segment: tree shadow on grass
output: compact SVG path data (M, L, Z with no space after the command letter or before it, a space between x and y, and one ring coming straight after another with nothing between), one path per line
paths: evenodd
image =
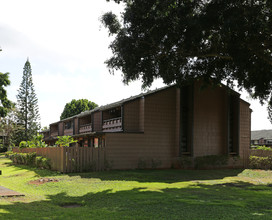
M53 176L57 176L61 175L60 172L48 170L46 169L42 169L37 167L29 166L31 165L16 164L11 161L9 162L2 163L6 166L9 167L13 167L17 170L25 170L32 171L36 173L36 176L43 177ZM4 173L4 168L3 170L3 175Z
M189 181L203 180L207 180L222 179L226 177L231 177L236 176L244 170L240 169L210 170L187 170L170 169L166 170L138 170L116 171L90 172L88 173L71 173L67 175L74 176L79 176L82 178L98 178L102 180L110 181L128 181L149 182L158 182L169 183Z
M145 187L119 191L106 190L101 192L94 193L90 193L80 196L70 196L65 193L61 193L54 195L48 195L46 200L38 201L27 203L20 201L13 202L9 204L0 205L0 215L2 219L238 219L269 219L271 215L271 208L270 203L271 197L270 188L261 193L246 191L247 188L254 187L250 184L243 188L239 188L231 186L226 187L221 184L215 185L198 184L185 188L172 188L154 189ZM242 182L238 184L246 184Z
M69 176L79 176L82 178L98 178L102 180L109 181L127 181L150 182L158 182L169 183L189 181L206 180L222 179L226 177L231 177L236 176L244 170L240 169L232 169L200 170L189 170L169 169L164 170L116 170L96 172L72 173L68 173ZM15 169L27 170L35 172L37 177L44 177L57 176L61 175L60 172L43 169L27 165L13 164L10 160L10 162L3 163L7 166L12 166L17 168Z

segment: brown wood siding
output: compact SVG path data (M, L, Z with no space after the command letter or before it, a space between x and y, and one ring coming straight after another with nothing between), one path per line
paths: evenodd
M124 123L124 128L123 128L125 132L139 132L140 130L140 99L137 99L135 100L124 104L124 113L123 117Z
M225 154L227 147L227 129L226 110L227 112L226 92L225 88L219 88L221 87L213 88L208 88L202 89L199 83L196 82L194 92L194 115L193 136L194 134L193 147L194 157L198 156L213 155Z
M240 100L240 139L239 148L240 146L239 152L239 156L242 158L247 157L249 154L250 148L250 144L251 126L251 111L249 107L249 104L245 102L242 100Z
M79 119L77 118L75 118L74 121L74 126L73 124L74 128L74 134L78 134L79 132L78 123Z
M176 109L176 125L175 123L176 129L176 135L175 133L176 137L175 144L176 147L174 151L174 154L177 158L179 156L179 152L180 138L180 88L177 88L176 91L176 107L175 105Z
M64 134L64 123L63 122L59 122L58 126L59 132L59 136L63 136Z
M94 118L93 125L93 131L97 132L102 131L102 112L94 112L93 115L93 120Z
M178 146L176 144L176 88L172 87L172 88L167 89L145 97L144 108L144 133L141 134L115 133L105 135L106 139L107 159L108 160L113 162L113 169L130 169L137 168L141 164L146 164L146 168L152 167L152 160L154 164L161 164L156 168L167 168L171 167L172 161L177 151Z
M144 97L142 97L139 102L140 102L139 105L140 105L139 108L139 130L140 132L144 132L144 116L145 118L144 113L145 105L145 101Z

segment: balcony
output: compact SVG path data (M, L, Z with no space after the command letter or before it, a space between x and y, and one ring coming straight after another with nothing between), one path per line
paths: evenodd
M73 128L69 128L71 129L66 129L65 128L64 133L65 137L67 135L71 136L69 135L73 135Z
M115 132L122 131L122 118L120 117L116 118L114 118L106 120L103 121L103 127L102 127L104 132Z
M84 133L91 132L92 131L92 127L91 124L83 124L85 125L81 125L79 129L79 133Z

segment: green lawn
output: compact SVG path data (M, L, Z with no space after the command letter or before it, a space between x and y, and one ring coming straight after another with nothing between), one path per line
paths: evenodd
M81 174L63 175L59 173L23 166L16 166L11 164L10 160L0 156L0 169L3 173L0 177L0 185L25 194L26 197L0 198L0 219L191 219L272 219L272 171L245 170L159 170L155 171L149 170L94 172ZM54 178L60 182L52 182L40 185L30 185L29 181L47 177ZM67 204L77 205L80 207L62 207Z

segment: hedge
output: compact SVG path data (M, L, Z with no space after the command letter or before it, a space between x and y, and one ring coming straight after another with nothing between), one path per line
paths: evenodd
M5 155L7 158L11 159L14 164L21 164L33 166L46 169L51 169L51 166L50 159L39 156L36 155L36 152L30 153L15 153L8 151L10 152L6 152Z

